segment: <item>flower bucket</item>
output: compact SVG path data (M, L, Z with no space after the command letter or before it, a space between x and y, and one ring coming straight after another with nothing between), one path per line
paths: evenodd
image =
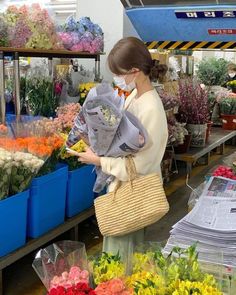
M191 134L187 134L189 135L185 135L184 143L175 147L174 148L176 154L178 154L187 153L190 147L191 139L192 138Z
M234 115L226 115L222 114L221 116L223 124L223 129L228 130L236 130L236 114Z
M55 171L46 175L33 179L30 189L30 193L28 213L28 225L27 232L28 236L32 238L36 238L40 236L64 222L65 216L66 192L68 176L68 166L60 164Z
M6 199L0 201L0 214L1 218L0 229L0 256L6 255L13 251L22 246L26 243L26 233L27 211L27 207L29 195L29 190L23 192L10 197Z
M94 198L93 188L95 181L95 172L93 172L94 166L92 165L86 165L72 171L69 171L67 188L66 207L66 216L71 217L93 206Z
M206 136L207 128L207 124L188 124L187 127L187 129L192 136L190 146L193 147L204 147L206 143Z
M208 143L211 133L211 129L213 124L213 122L209 122L207 123L206 138L206 143Z

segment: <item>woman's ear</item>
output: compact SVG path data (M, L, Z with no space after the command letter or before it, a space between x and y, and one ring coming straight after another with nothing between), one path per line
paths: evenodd
M138 77L140 73L140 69L136 68L132 68L132 72L134 73L134 77L137 78Z

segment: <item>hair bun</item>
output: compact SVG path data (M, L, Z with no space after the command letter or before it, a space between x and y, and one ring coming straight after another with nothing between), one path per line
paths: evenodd
M168 70L168 69L167 65L163 64L160 64L160 61L155 59L153 59L152 63L152 67L151 71L150 76L151 81L155 81L160 80L158 81L162 82Z

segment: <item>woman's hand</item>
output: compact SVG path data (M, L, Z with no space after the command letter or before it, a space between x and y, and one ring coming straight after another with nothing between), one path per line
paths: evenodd
M101 166L101 164L100 157L95 154L89 147L87 147L85 152L81 153L79 153L77 154L79 158L79 161L86 164L92 164L96 166Z

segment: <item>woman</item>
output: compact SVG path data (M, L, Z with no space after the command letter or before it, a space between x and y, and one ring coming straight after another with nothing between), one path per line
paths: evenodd
M231 88L229 87L228 86L228 82L230 82L236 80L236 65L232 63L230 63L227 68L227 75L225 83L224 82L223 87L226 87Z
M152 85L149 77L153 69L154 63L149 52L143 42L136 38L132 37L128 37L121 40L117 43L111 51L108 57L108 64L111 71L114 75L114 80L117 85L124 90L133 91L127 99L125 104L125 108L139 119L148 133L148 140L145 146L141 151L134 155L134 160L138 174L145 175L156 172L161 176L161 169L160 165L165 151L168 135L166 116L161 100ZM115 176L115 180L110 185L108 190L113 191L118 179L123 182L128 180L124 158L99 157L89 149L84 153L80 153L79 158L80 161L88 164L93 164L97 166L101 166L103 172ZM136 232L124 236L112 237L104 237L103 251L115 254L119 252L126 263L133 251L135 245L144 241L144 228ZM155 72L157 72L155 64Z

